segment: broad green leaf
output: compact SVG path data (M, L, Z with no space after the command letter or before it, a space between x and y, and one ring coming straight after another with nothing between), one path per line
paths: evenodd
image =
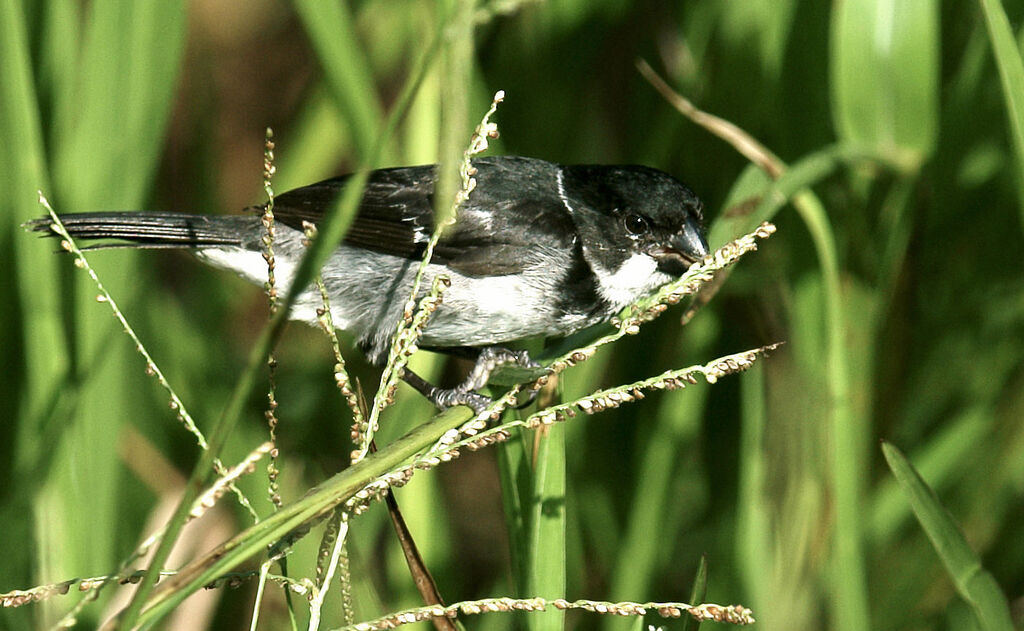
M831 76L833 117L840 139L863 145L885 155L908 170L916 170L931 154L937 141L939 96L939 3L934 0L846 0L836 3L832 19Z

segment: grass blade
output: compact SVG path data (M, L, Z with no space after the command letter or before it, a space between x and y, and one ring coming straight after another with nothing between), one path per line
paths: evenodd
M355 32L347 3L339 2L322 2L315 0L296 0L293 4L316 51L325 79L339 111L345 118L357 154L366 162L374 150L376 135L385 118L381 106L375 97L376 88L369 70L369 65Z
M882 450L888 464L911 506L918 520L946 568L958 592L971 607L981 628L987 631L1012 631L1013 627L1007 601L993 577L982 567L979 559L969 545L951 516L941 504L935 494L900 451L889 443L882 442Z
M42 410L61 375L67 371L65 359L52 350L63 345L57 299L53 292L39 291L36 283L57 280L58 261L49 248L27 247L16 226L38 214L37 191L48 186L49 177L29 51L27 27L21 4L16 0L1 0L0 5L0 135L8 147L0 154L0 181L5 192L0 234L10 241L11 249L3 248L13 256L10 269L16 270L17 279L12 281L21 292L12 291L4 295L18 297L22 340L14 340L17 334L11 335L13 348L17 345L23 348L24 368L11 374L20 374L25 386L14 390L19 400L23 419L35 418ZM23 422L22 429L28 432L26 440L36 433ZM4 283L13 280L6 273ZM11 323L19 321L19 317L12 317Z
M283 507L268 518L254 525L220 546L186 566L175 576L162 582L148 602L138 621L143 626L153 623L168 613L185 598L225 572L230 571L249 558L266 552L267 546L274 543L301 525L328 513L370 482L434 443L449 430L465 423L471 417L472 411L463 406L450 409L424 424L419 426L401 438L332 477L311 490L299 500Z
M54 350L64 345L60 303L56 292L40 291L40 284L59 282L59 262L50 249L26 242L17 225L39 213L35 200L38 189L49 185L44 143L30 56L28 30L22 1L0 0L0 137L6 146L0 153L0 187L5 193L0 204L0 264L6 272L0 275L0 290L6 298L0 305L0 346L6 350L7 360L0 391L10 447L0 449L0 461L6 462L0 480L9 493L6 501L0 502L0 527L7 533L0 548L4 563L5 584L29 584L37 568L32 547L24 544L33 538L31 495L40 483L37 472L48 453L44 420L51 415L54 393L67 391L68 358ZM9 628L33 628L42 622L36 611L5 614Z
M958 417L944 421L943 426L928 442L918 445L910 454L920 475L931 481L931 486L942 489L947 487L969 467L969 463L979 451L986 449L985 440L989 438L994 415L988 408L979 406ZM913 517L902 495L898 482L894 480L887 480L874 490L868 533L873 542L892 540L906 521Z
M1020 206L1022 224L1024 228L1024 64L1006 14L999 0L979 0L984 16L1000 76L1018 169L1017 175L1018 191L1021 197Z
M849 0L836 4L832 14L832 37L830 53L833 115L840 138L865 145L885 154L908 170L916 170L931 154L936 143L938 124L939 44L939 3L934 1L902 2L898 0Z
M183 2L133 3L102 0L91 4L87 13L87 27L74 90L62 92L60 97L72 100L73 106L59 102L55 110L73 118L57 122L62 137L55 139L55 178L58 206L68 210L136 207L143 198L155 169L164 129L167 122L185 39L185 8Z
M290 290L269 324L263 331L253 347L246 365L219 420L210 434L209 449L203 452L193 471L188 487L167 527L166 535L153 557L150 566L154 571L147 572L129 606L123 613L123 623L133 624L154 585L158 570L166 560L198 489L209 476L210 466L239 420L246 400L252 392L267 357L284 329L288 314L298 295L312 280L316 272L334 249L334 244L340 242L354 215L370 170L365 168L351 175L345 190L337 201L328 211L319 227L318 235L302 258L295 272ZM414 72L407 80L395 105L378 136L368 160L369 165L375 165L421 83L427 67L436 51L436 47L432 45L420 60ZM152 604L146 604L147 610L153 610ZM160 610L165 615L169 608Z
M624 532L615 557L615 566L609 592L614 600L632 600L656 590L656 578L668 563L669 549L663 536L671 538L675 532L672 515L677 499L675 490L681 483L680 456L700 435L699 420L706 409L711 388L695 387L664 396L657 414L652 414L650 432L636 451L643 454L633 478L641 482L632 500ZM699 356L705 351L710 352L708 342L691 326L685 339L694 354ZM604 628L616 631L625 631L629 622L616 617L604 621ZM690 600L691 605L701 602Z
M843 143L814 152L789 169L774 153L745 131L730 122L696 108L691 102L673 91L643 63L638 68L678 111L721 138L765 172L774 182L765 189L752 212L744 214L744 221L770 216L789 199L810 232L817 256L825 294L824 318L827 333L824 348L827 357L825 371L831 403L830 426L834 436L832 451L832 480L836 509L834 583L837 587L834 614L837 627L844 631L858 631L870 625L861 529L859 518L863 475L860 455L866 433L866 420L855 412L851 395L850 364L854 355L844 342L847 328L843 310L844 297L841 283L837 243L830 219L822 203L809 187L835 169L844 157L860 151L858 143ZM715 243L717 225L711 227L711 244ZM749 186L754 178L745 178L744 184Z
M771 509L766 498L769 482L769 467L766 458L765 432L767 425L767 401L764 369L759 366L750 371L741 382L742 425L741 430L741 454L739 476L740 499L737 518L737 561L747 592L751 595L748 605L758 611L758 619L765 620L773 568L772 559L772 532Z
M697 605L704 602L706 597L708 576L707 556L702 554L688 602L692 605ZM685 617L682 622L682 631L697 631L700 625L699 621L691 617Z
M528 597L526 576L527 542L527 503L531 486L530 481L532 474L529 464L525 433L521 431L518 437L497 445L497 456L502 505L509 537L509 545L511 568L515 592L518 597Z
M566 557L565 456L565 427L561 423L540 430L537 436L533 481L534 486L529 505L529 525L527 551L527 595L551 599L565 597L566 581L565 561ZM557 608L540 613L534 613L527 617L528 627L532 631L560 631L564 626L565 613Z

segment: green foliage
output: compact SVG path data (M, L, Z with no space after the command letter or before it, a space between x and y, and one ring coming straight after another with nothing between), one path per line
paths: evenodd
M229 212L259 202L263 129L277 132L278 190L360 167L452 159L497 89L506 90L494 151L570 162L640 162L677 174L705 199L713 248L771 218L780 232L733 271L715 298L683 329L678 308L560 377L562 401L754 346L785 340L786 345L738 380L650 394L645 400L560 425L537 450L532 432L419 475L398 496L421 552L448 602L495 596L682 602L705 576L708 601L751 606L761 629L1007 628L1006 602L1019 603L1024 587L1021 499L1024 473L1024 290L1021 8L1013 3L874 0L632 3L610 0L241 3L222 14L221 3L0 0L0 262L0 346L6 354L0 397L8 437L0 448L0 592L111 572L167 517L153 518L158 505L175 506L193 469L207 477L209 456L201 456L85 275L18 224L41 214L36 191L43 190L59 212L136 208ZM265 400L238 380L261 361L266 306L257 289L171 253L91 253L90 261L199 425L207 434L224 417L222 461L235 464L266 438ZM331 378L334 356L321 333L290 325L276 348L282 511L273 513L261 472L238 482L264 518L257 527L227 494L215 527L184 528L177 565L249 528L264 533L232 549L232 560L262 550L280 526L325 497L299 499L317 483L337 493L350 450L348 411ZM381 506L349 522L354 612L360 620L420 604ZM774 182L728 145L678 113L635 70L638 56L698 107L740 126L789 165ZM196 614L166 598L168 628L245 628L255 580L205 593L217 614ZM555 612L464 618L466 628L637 628L635 619ZM0 614L0 629L47 628L83 597L75 590ZM429 405L403 389L376 436L383 453L417 424L433 416ZM259 628L291 628L279 589L267 586ZM118 608L111 587L78 615L79 628L93 628ZM377 377L342 338L349 370L369 395ZM290 569L316 567L316 533L295 544ZM442 360L420 352L410 366L427 377L442 378ZM342 625L340 589L327 594L323 628ZM199 586L227 563L177 578ZM328 232L344 231L344 211ZM225 533L207 542L200 531Z
M983 10L1002 85L1007 115L1019 173L1024 172L1024 62L1021 58L1021 54L1005 13L1001 5L993 0L982 0L980 3ZM1022 218L1024 218L1024 192L1022 194Z
M1011 631L1013 628L1006 599L992 575L982 568L980 560L973 551L949 514L944 510L936 496L901 452L890 444L883 443L882 448L886 459L915 514L954 581L958 592L971 606L979 627L985 630Z

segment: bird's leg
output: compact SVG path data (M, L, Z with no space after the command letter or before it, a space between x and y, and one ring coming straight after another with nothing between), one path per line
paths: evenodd
M460 405L466 405L473 409L476 414L482 413L493 400L483 395L473 392L460 391L458 387L449 389L440 388L431 384L407 368L405 368L401 377L404 381L419 392L441 410Z
M486 386L493 371L502 365L513 363L526 368L537 367L536 363L532 361L526 351L513 351L499 347L486 347L480 350L475 364L467 378L461 384L449 389L437 388L408 369L403 372L402 379L442 410L458 405L468 405L479 415L493 401L488 397L475 392Z

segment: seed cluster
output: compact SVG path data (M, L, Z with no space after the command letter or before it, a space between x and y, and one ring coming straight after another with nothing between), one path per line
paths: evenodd
M505 613L517 611L532 612L544 611L549 606L559 610L574 609L607 615L642 616L651 611L665 618L679 618L686 613L698 621L712 621L742 625L755 623L751 610L741 605L724 606L710 603L695 605L681 603L645 603L623 602L618 603L584 600L569 601L564 599L547 600L542 598L489 598L473 601L467 601L447 606L434 605L416 608L396 613L367 622L363 622L344 627L342 631L384 631L408 624L439 618L455 619L460 615L475 615L489 613Z

